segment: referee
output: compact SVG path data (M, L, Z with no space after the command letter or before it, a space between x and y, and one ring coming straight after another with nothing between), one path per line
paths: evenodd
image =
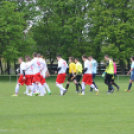
M82 72L83 68L81 63L79 62L78 58L75 58L76 68L76 80L78 84L78 87L79 85L82 90L82 87L80 83L82 76Z
M68 89L71 81L73 81L76 87L76 91L79 92L79 88L76 78L76 64L74 62L74 57L69 57L69 64L70 62L69 66L69 70L68 81L66 85L66 89Z

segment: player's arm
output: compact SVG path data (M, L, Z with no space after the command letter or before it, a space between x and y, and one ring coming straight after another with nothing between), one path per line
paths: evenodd
M129 75L133 70L133 68L132 68L128 71L127 75Z

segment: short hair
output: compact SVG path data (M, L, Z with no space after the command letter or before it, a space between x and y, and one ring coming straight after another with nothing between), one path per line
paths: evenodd
M37 57L41 57L41 54L39 53L38 52Z
M62 57L59 53L56 57L62 58L60 57Z
M33 57L37 57L37 53L35 51L33 54Z
M27 60L30 61L33 59L30 57L28 57Z
M20 60L24 61L22 57L19 57L19 61Z
M88 57L86 55L82 55L83 58L88 59Z
M74 62L74 57L71 56L71 57L68 58L73 62Z
M29 58L29 55L26 55L25 58Z
M75 60L79 61L78 57L77 59L76 57Z
M93 56L91 55L88 57L93 58Z
M134 56L131 57L134 62Z
M107 54L103 57L105 57L109 58L109 56Z

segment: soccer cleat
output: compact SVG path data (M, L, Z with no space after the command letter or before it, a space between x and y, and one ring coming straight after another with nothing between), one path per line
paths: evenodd
M33 96L32 93L32 92L28 94L26 95L28 96Z
M65 95L67 91L67 89L63 91L63 95Z
M81 93L82 94L78 94L81 96L85 95Z
M40 94L39 96L44 96L44 94Z
M50 95L51 95L51 91L47 94Z
M125 92L130 92L130 90L126 89Z
M115 89L113 88L111 91L112 95L113 94Z
M14 97L18 97L18 94L13 94L15 95L11 95Z
M96 91L96 95L99 95L99 91L100 90Z
M117 91L119 91L120 87L118 85Z

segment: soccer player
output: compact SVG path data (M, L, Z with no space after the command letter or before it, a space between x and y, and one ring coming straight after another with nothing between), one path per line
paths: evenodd
M82 94L79 95L85 95L85 86L88 85L92 88L95 89L96 93L97 96L99 94L99 90L97 89L93 83L92 70L92 65L89 61L87 56L85 54L84 56L83 54L82 59L84 62L83 76L82 83Z
M41 81L40 68L40 64L41 64L37 56L37 54L35 51L33 54L33 58L27 68L31 67L32 65L33 71L32 86L33 87L32 94L33 95L35 95L37 89L42 93L44 92L44 88L42 84L41 86L40 79ZM40 95L42 96L44 95Z
M68 65L64 59L62 59L61 55L57 55L58 65L57 71L54 73L58 73L58 75L56 81L56 86L60 89L60 93L61 97L63 94L64 96L67 90L63 87L62 83L63 85L64 82L66 77L66 73L68 66Z
M79 91L78 83L77 83L75 75L76 75L76 64L74 62L74 57L69 57L69 64L70 62L69 67L69 71L68 80L66 86L67 91L69 87L71 81L73 81L76 86L76 92L80 92Z
M19 88L20 85L24 85L25 83L26 77L25 79L25 74L26 66L25 62L24 62L22 57L21 56L18 60L18 61L20 65L20 72L19 76L20 74L18 81L18 82L15 88L15 94L11 96L18 96Z
M76 80L78 84L78 85L81 89L82 91L82 87L80 83L82 76L82 72L83 68L81 63L80 63L78 58L75 58L76 68L76 74L75 78L76 76ZM79 91L80 90L76 91L79 92Z
M125 91L130 92L131 86L132 88L132 83L134 80L134 57L131 57L132 65L131 63L131 68L127 74L128 76L131 72L131 76L129 82L128 89Z
M106 93L110 94L114 92L114 89L111 82L113 77L114 77L114 70L113 61L108 57L110 56L106 55L104 57L107 63L105 64L107 64L105 72L106 73L105 78L105 84L109 85L108 86L108 92Z
M47 66L47 65L41 54L38 54L38 57L41 64L40 65L41 70L40 68L41 73L40 71L41 75L42 79L41 77L41 83L47 90L48 91L48 95L51 95L51 91L47 83L46 84L46 79L45 78L49 76L50 76ZM42 65L43 65L43 66L42 67ZM46 91L45 92L46 94Z
M117 68L116 63L112 60L114 59L110 59L113 61L114 71L114 77L113 77L111 82L113 86L114 85L117 89L118 92L120 87L115 83L115 79L117 72Z
M32 93L32 85L33 71L32 66L30 67L25 71L25 75L26 79L25 82L26 86L26 90L25 94L28 95L29 93L29 88ZM28 67L32 59L31 60L31 56L30 58L27 54L27 56L25 56L26 64L26 69Z
M98 65L97 61L92 57L94 56L89 56L88 58L89 60L92 64L92 72L93 80L93 84L94 84L96 88L98 88L94 80L96 76L97 72L97 67ZM90 88L90 92L94 91L93 90L93 88Z

